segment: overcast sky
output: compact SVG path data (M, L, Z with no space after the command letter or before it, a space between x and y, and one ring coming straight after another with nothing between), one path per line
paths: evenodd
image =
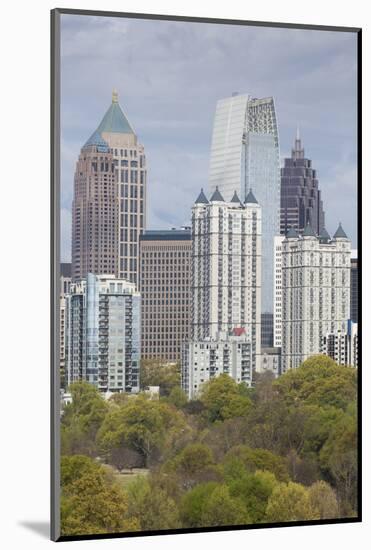
M71 209L75 164L81 147L99 124L111 101L112 88L118 89L120 104L145 148L148 168L148 228L166 228L189 224L190 208L202 186L208 190L208 168L213 118L217 100L237 91L259 97L274 96L279 129L281 157L289 156L298 124L307 157L313 160L313 165L317 170L325 208L327 229L332 235L340 220L356 248L356 181L357 175L356 150L356 35L352 33L282 29L259 27L143 20L70 15L62 15L61 157L62 161L61 188L61 261L70 261Z

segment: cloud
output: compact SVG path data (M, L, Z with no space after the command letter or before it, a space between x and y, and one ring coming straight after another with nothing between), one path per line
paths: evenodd
M79 149L99 123L109 105L112 87L118 88L121 104L145 148L148 159L148 221L150 226L180 225L188 219L191 205L201 186L207 189L209 153L214 112L217 100L228 96L234 91L247 92L257 97L275 96L282 153L290 150L299 123L306 152L318 171L327 218L347 220L348 233L356 243L356 169L356 35L349 33L272 28L63 15L62 26L62 205L67 209L72 199L73 172ZM171 198L165 205L162 201L163 196Z

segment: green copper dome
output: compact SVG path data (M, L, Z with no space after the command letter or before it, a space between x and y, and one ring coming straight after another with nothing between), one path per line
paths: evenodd
M101 134L105 132L110 133L118 133L133 134L135 133L122 110L118 102L118 95L116 91L113 91L112 96L112 102L109 108L105 114L100 124L97 129L97 132Z

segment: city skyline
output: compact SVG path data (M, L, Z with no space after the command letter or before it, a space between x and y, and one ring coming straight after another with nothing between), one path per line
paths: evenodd
M213 117L217 100L237 91L263 97L270 95L275 97L282 159L288 155L298 123L309 156L316 164L323 194L324 205L328 212L327 229L332 233L340 220L352 240L352 247L356 248L356 136L355 37L332 32L224 26L203 24L203 33L197 33L198 23L160 22L72 16L65 17L62 26L62 224L62 261L69 261L72 189L75 164L79 150L94 130L109 105L112 88L118 88L120 102L146 150L148 162L148 229L168 228L189 223L190 211L195 195L201 186L207 187ZM144 49L133 66L133 30L143 31L135 33L135 41L139 38ZM91 55L92 39L104 44L98 54ZM104 65L108 78L97 79L96 75ZM229 64L234 52L240 53L237 60ZM165 209L162 198L165 192L169 198ZM202 48L205 42L215 44L214 48ZM198 47L200 51L199 59L195 60L194 51ZM269 43L273 48L261 49L263 42ZM150 68L155 59L156 72ZM295 90L288 84L295 81ZM331 210L326 206L331 198ZM151 48L145 45L150 38ZM254 59L254 71L250 70Z

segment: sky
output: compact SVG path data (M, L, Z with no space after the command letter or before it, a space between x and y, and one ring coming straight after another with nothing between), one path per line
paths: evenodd
M120 105L145 148L148 170L147 207L147 229L166 229L190 224L190 209L201 188L208 189L208 171L213 119L218 99L230 96L233 92L248 93L255 97L274 96L279 132L281 159L290 155L298 125L306 157L311 159L317 172L326 215L326 227L330 234L334 233L340 220L355 249L357 245L357 59L355 33L288 29L277 28L71 15L62 15L61 32L61 261L70 261L71 235L71 212L75 164L82 146L97 127L110 104L113 88L118 91Z

